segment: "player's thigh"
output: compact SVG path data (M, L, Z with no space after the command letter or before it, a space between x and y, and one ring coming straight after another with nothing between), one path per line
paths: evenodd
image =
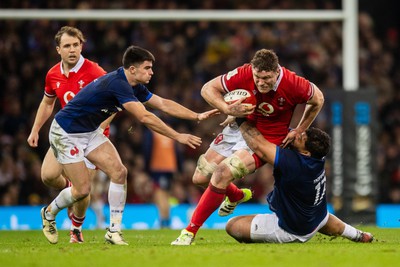
M91 162L108 175L112 175L116 172L120 171L121 168L124 168L120 157L116 149L113 144L109 141L103 143L90 152L86 157Z
M297 236L289 233L279 227L278 222L278 218L275 213L270 214L259 214L254 217L251 223L251 227L250 232L252 242L261 243L281 243L300 242Z
M229 220L226 225L226 229L227 233L236 239L240 242L251 242L250 232L251 230L251 224L253 219L255 215L247 215L245 216L240 216L234 217Z
M67 176L70 180L73 186L74 187L79 191L86 191L91 188L90 187L90 179L88 170L83 160L79 162L66 164L63 165L63 174Z
M204 156L206 160L210 163L214 163L218 164L223 160L225 159L225 156L222 155L213 149L209 148L205 153Z
M42 165L41 172L41 176L43 180L50 180L55 179L61 175L62 170L62 166L57 160L51 148L49 148L44 158Z

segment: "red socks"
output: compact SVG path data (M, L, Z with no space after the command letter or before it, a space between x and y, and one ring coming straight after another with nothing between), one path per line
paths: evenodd
M85 216L81 218L76 216L73 213L71 217L72 225L76 228L80 228L82 225L85 219Z
M230 202L236 202L240 200L244 197L243 191L236 186L235 184L231 183L230 183L228 187L226 189L226 195L229 199Z
M203 224L220 205L224 199L225 195L226 189L221 189L217 188L210 183L209 185L203 194L192 216L190 223L186 229L188 231L195 235L199 229Z

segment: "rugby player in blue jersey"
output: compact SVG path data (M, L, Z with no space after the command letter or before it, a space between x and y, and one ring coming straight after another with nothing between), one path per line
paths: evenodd
M274 173L275 181L274 190L268 194L267 198L272 214L262 214L232 217L228 222L226 226L227 233L240 242L251 243L274 243L305 242L312 238L317 232L331 236L341 236L356 242L361 242L365 243L372 242L373 238L372 234L357 229L345 223L327 211L326 190L325 162L324 158L330 150L330 138L328 134L316 128L309 128L305 132L297 134L291 145L291 149L285 149L275 145L266 140L258 130L247 122L243 122L240 128L244 138L250 148L261 158L274 166Z
M44 234L50 243L54 244L58 242L58 235L55 218L59 211L85 198L90 192L90 184L89 174L84 162L85 157L106 174L110 179L108 198L110 209L110 225L105 236L107 242L118 245L128 245L121 234L121 227L122 217L126 200L126 192L127 170L114 146L103 133L100 124L115 113L126 110L136 119L152 130L173 139L194 149L201 144L201 138L190 134L179 133L168 126L154 114L146 110L144 105L162 111L171 116L191 120L204 120L218 113L218 109L201 113L197 113L171 100L165 99L150 92L144 84L148 84L153 74L153 65L155 58L148 50L135 46L129 46L125 52L122 60L123 66L114 71L96 79L84 88L61 110L56 114L51 126L49 134L50 145L57 160L63 167L63 174L70 179L72 186L64 189L48 206L42 208L41 213Z

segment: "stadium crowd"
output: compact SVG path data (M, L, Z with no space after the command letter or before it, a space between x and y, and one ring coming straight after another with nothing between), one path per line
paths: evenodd
M0 103L0 205L36 205L50 202L57 193L50 190L41 182L40 173L42 161L49 146L48 139L49 122L42 128L38 148L31 149L26 141L44 90L44 78L49 67L54 65L59 59L55 49L54 35L62 25L71 25L80 28L88 41L84 45L83 56L98 63L108 72L121 65L122 52L133 43L151 51L156 57L154 69L155 74L148 88L160 96L172 99L198 112L206 111L210 108L200 95L200 89L206 81L250 60L255 51L261 48L273 49L279 57L281 64L312 81L323 91L340 88L342 83L342 26L340 22L210 22L80 21L16 20L0 20ZM378 120L379 124L377 161L378 167L379 203L400 203L400 86L399 27L378 28L371 14L362 11L359 15L360 88L375 88L377 94ZM85 9L94 8L151 9L323 9L340 8L339 1L252 1L245 4L240 1L201 1L200 5L191 1L115 1L111 4L107 1L54 1L11 1L1 1L0 8L72 8ZM152 201L154 186L146 169L143 142L143 127L125 114L115 118L111 126L111 140L118 150L128 171L128 190L127 203L148 203ZM178 145L181 160L170 191L172 203L197 203L202 191L191 182L198 156L204 153L215 136L223 128L219 125L225 118L221 115L207 121L198 123L170 118L165 118L176 129L202 137L203 145L195 150ZM265 202L265 195L272 187L263 180L272 176L272 167L267 166L239 182L239 187L251 187L255 192L253 202ZM96 189L107 201L107 179L99 176ZM322 111L315 122L316 126L329 130Z

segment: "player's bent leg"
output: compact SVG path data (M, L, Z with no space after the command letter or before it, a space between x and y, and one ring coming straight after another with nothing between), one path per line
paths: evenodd
M254 217L254 215L250 215L248 216L240 216L231 218L227 223L225 229L228 234L239 242L244 243L250 243L252 242L250 232L251 234L251 224Z
M126 184L127 171L126 167L123 165L120 157L116 149L112 143L108 139L107 142L102 143L102 144L93 150L88 154L86 158L101 170L108 175L111 181L117 184Z
M192 179L193 183L200 186L205 188L207 187L213 173L217 167L217 166L221 161L225 159L225 157L211 149L209 149L206 153L200 156L197 162L197 164L195 172Z
M100 169L108 175L111 180L109 188L108 197L110 212L110 227L107 231L105 238L106 242L117 245L127 245L122 235L121 230L122 215L124 210L126 199L126 188L127 170L125 166L123 165L119 155L113 144L108 139L107 141L98 146L87 155L87 158Z
M51 148L50 147L46 154L42 164L41 173L41 177L44 184L49 187L56 189L61 190L67 187L68 179L65 178L62 174L62 165L57 161Z
M225 186L226 182L230 182L234 179L238 179L243 177L248 174L253 172L255 168L254 160L252 156L246 151L239 151L222 161L217 170L221 175L217 176L220 179L216 181L219 186ZM230 201L229 197L227 196L220 206L218 212L219 216L226 216L231 215L238 204L249 201L252 197L252 191L246 188L241 190L244 196L242 198L236 201Z
M352 226L347 224L334 215L329 213L329 217L327 223L318 231L321 233L330 236L341 236L346 238L354 242L369 243L375 239L371 233L361 231L361 230L357 229Z
M90 195L88 195L88 196L81 200L73 204L73 214L71 215L70 242L71 243L83 243L84 241L82 230L82 226L84 222L86 216L86 212L90 202Z

